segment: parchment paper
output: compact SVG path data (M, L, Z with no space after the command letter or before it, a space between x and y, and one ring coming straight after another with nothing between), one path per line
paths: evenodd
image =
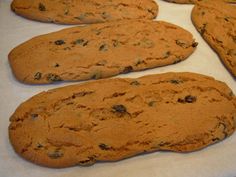
M18 156L13 150L8 139L8 132L9 118L19 104L34 95L42 91L75 83L65 83L42 86L39 85L35 86L25 85L17 81L12 74L8 62L7 56L11 49L34 36L62 29L70 26L42 23L28 20L14 14L10 9L10 0L0 0L0 177L49 177L53 176L58 177L232 177L236 176L236 133L222 142L216 144L197 152L189 153L157 152L138 156L117 162L111 163L98 163L90 167L76 167L61 169L51 169L39 166L29 162ZM192 33L199 44L196 51L186 60L178 64L124 75L116 76L119 77L137 77L149 74L169 72L172 71L189 71L208 75L225 82L230 86L232 90L236 93L236 82L223 65L216 54L201 37L192 24L190 16L193 5L181 5L169 3L160 0L156 0L159 5L159 14L156 20L164 20L178 25L188 30Z

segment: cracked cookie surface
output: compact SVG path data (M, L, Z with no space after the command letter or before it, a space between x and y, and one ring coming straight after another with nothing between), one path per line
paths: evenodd
M11 5L12 10L17 14L27 18L44 22L50 22L64 24L80 24L97 23L116 20L121 19L154 19L157 15L158 9L158 5L152 0L98 0L100 1L92 0L14 0Z
M177 63L185 59L193 53L197 45L191 33L175 25L162 21L124 20L122 21L90 25L83 27L75 27L66 29L56 32L36 37L20 45L11 51L9 55L9 61L14 74L18 80L26 83L37 84L49 83L63 80L68 81L73 81L104 78L133 71L137 71Z
M174 3L185 4L193 4L201 1L205 1L203 0L163 0L165 1ZM236 3L236 0L220 0L221 2ZM216 1L214 0L210 0L214 2Z
M195 5L192 11L192 21L196 28L203 37L208 43L215 51L217 53L224 64L233 75L236 78L236 6L231 5L215 0L214 2L205 0L204 2L199 3Z
M236 124L236 99L229 87L224 83L207 76L191 73L165 73L167 74L152 75L134 79L106 79L75 85L59 88L40 93L21 104L10 118L9 133L10 140L16 152L26 159L41 165L51 167L66 167L76 165L90 165L98 161L116 161L142 153L163 150L182 152L188 152L198 150L226 138L234 132Z

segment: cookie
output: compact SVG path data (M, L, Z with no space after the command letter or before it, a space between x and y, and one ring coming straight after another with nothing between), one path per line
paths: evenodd
M41 165L51 167L67 167L75 165L90 165L98 161L116 161L145 152L164 150L179 152L189 152L201 149L209 145L226 138L234 132L236 124L236 98L228 86L224 83L203 75L191 73L165 73L167 74L152 75L134 79L122 79L120 78L99 80L91 82L59 88L40 93L20 105L10 119L9 134L11 143L18 154L28 160Z
M32 0L13 0L11 5L11 9L17 14L24 17L29 19L36 20L44 22L48 22L64 24L80 24L97 23L116 20L121 19L153 19L157 16L158 10L158 5L152 0L98 0L100 1L92 0Z
M187 4L193 4L200 1L205 1L203 0L165 0L165 1L174 3ZM219 1L231 3L236 3L236 0L221 0ZM215 2L215 0L210 0L213 2Z
M76 27L65 29L61 31L33 38L17 47L10 52L9 57L10 64L17 79L25 83L36 84L44 84L62 80L67 81L76 81L83 80L104 78L116 75L122 73L127 73L133 71L137 71L177 63L187 58L195 49L197 45L192 36L192 34L178 26L162 21L157 22L153 21L133 20L124 20L124 21L96 24L83 27Z
M233 75L235 78L236 74L236 6L231 5L215 0L214 2L205 0L204 2L199 3L195 5L192 11L192 22L203 37L219 56L224 64Z

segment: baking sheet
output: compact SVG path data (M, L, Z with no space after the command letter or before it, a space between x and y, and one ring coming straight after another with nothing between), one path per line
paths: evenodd
M38 166L23 159L14 152L8 140L8 132L9 118L19 104L34 95L42 91L75 83L64 83L51 85L37 86L24 85L17 81L12 74L9 66L7 56L11 49L21 43L37 35L55 31L68 27L65 25L50 24L31 21L15 15L10 9L10 0L0 0L0 177L47 177L51 176L60 177L146 177L218 177L236 177L236 133L222 142L216 144L197 152L189 153L157 152L138 156L117 162L111 163L98 163L90 167L82 167L78 166L70 168L60 169L51 169ZM218 57L201 37L192 24L190 17L192 5L181 5L169 3L160 0L156 0L159 5L159 11L158 20L164 20L178 25L188 30L192 33L199 44L196 51L186 60L178 64L162 67L141 72L137 72L118 76L116 77L137 77L149 74L169 72L174 71L178 72L187 71L199 73L215 77L217 79L225 82L230 86L234 93L236 93L236 82L222 64Z

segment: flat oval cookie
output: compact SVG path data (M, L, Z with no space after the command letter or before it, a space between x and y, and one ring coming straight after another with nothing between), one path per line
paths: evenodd
M219 56L224 64L233 75L236 78L236 6L231 5L215 0L214 2L206 0L202 2L195 5L192 11L192 22L203 37Z
M22 16L26 18L40 21L45 22L50 22L64 24L79 24L96 23L116 20L121 19L142 19L140 18L149 19L154 19L157 15L158 9L158 5L152 0L98 0L100 1L92 0L14 0L11 5L11 9L17 14Z
M200 1L203 1L201 0L163 0L165 1L174 3L185 4L192 4L196 3ZM219 1L231 3L236 3L236 0L221 0ZM215 2L215 0L210 0L213 2Z
M41 165L51 167L67 167L75 165L90 165L98 161L116 161L142 153L163 150L182 152L188 152L198 150L226 138L234 132L236 124L236 98L226 84L209 77L197 74L189 73L168 73L164 74L147 76L136 79L107 79L59 88L40 93L20 105L10 119L9 134L11 143L18 154L28 160Z
M98 24L82 27L75 27L66 29L56 32L36 37L20 45L11 51L9 55L9 61L16 78L22 82L34 84L44 84L62 80L67 81L74 81L103 78L113 76L122 73L127 73L133 71L137 71L177 63L187 58L195 49L197 45L193 38L192 34L178 26L166 22L160 21L124 20L122 21Z

